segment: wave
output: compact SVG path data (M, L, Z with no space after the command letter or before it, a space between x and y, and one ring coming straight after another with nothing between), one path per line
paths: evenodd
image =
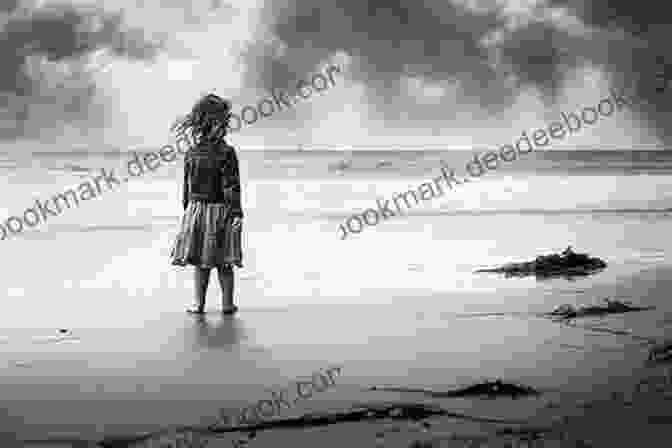
M64 170L67 170L75 172L90 172L92 168L84 167L79 165L71 164L65 164L63 167Z
M60 224L50 224L48 228L38 229L32 229L32 231L20 233L18 236L25 239L37 239L52 238L54 234L69 233L107 232L124 232L131 231L135 232L139 231L148 232L154 231L160 228L174 227L178 224L176 222L169 223L130 224L126 225L122 224L118 225L94 225Z
M637 214L659 214L663 215L672 214L672 208L661 208L657 209L649 208L624 208L602 209L529 209L501 209L467 210L405 210L401 213L397 213L397 217L417 217L440 216L478 216L535 215L545 216L554 215L614 215ZM339 219L348 218L354 214L361 214L362 210L357 211L341 212L328 212L317 215L322 218ZM294 212L290 215L297 216L306 216L306 213Z

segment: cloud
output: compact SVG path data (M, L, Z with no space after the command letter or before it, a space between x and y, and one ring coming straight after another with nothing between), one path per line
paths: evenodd
M103 50L108 51L109 56L134 60L151 60L161 48L161 43L146 40L141 29L125 28L123 14L106 12L96 6L77 6L60 3L56 4L32 5L17 1L4 4L0 29L0 53L3 69L0 73L0 122L2 126L1 139L12 139L41 136L49 129L57 130L64 125L81 122L89 126L94 125L105 126L105 107L96 103L97 88L94 78L96 67L91 66L89 58Z
M642 102L631 124L633 134L672 140L665 127L672 111L672 103L656 92L652 80L659 62L665 61L664 36L670 31L662 7L617 1L539 0L427 0L416 2L397 0L216 0L70 0L69 4L35 0L31 3L6 1L0 9L0 54L7 69L0 73L0 138L41 137L74 127L99 131L106 142L135 141L155 145L169 137L169 123L189 109L200 94L212 91L233 100L235 109L267 97L270 89L292 87L298 79L305 79L339 57L347 61L347 67L334 88L235 135L238 143L280 138L325 143L350 138L392 141L413 139L417 142L496 144L511 137L512 125L526 128L529 120L546 121L552 115L607 92L610 86L620 90L636 85ZM599 84L589 88L582 84L581 73L592 73ZM358 123L357 132L343 133L344 123ZM628 138L623 144L637 144Z
M495 13L475 14L445 1L409 2L398 0L376 0L339 2L307 0L285 0L276 2L267 2L264 13L278 39L287 47L283 57L274 56L267 45L256 45L246 59L250 73L259 73L258 80L266 89L275 84L284 84L314 70L325 54L342 51L353 57L354 61L348 74L353 80L364 82L369 90L369 100L379 109L381 117L393 120L401 116L409 106L402 97L397 98L401 88L400 80L407 76L421 76L429 82L443 82L458 76L463 82L464 95L473 97L479 104L486 106L500 103L502 99L498 91L489 87L497 81L497 75L487 64L488 52L480 43L481 38L493 28L504 23Z
M19 4L20 4L20 0L3 0L0 4L0 13L3 12L9 12L13 11L18 8Z
M615 65L604 55L617 54L625 61L630 60L625 49L607 50L613 36L595 26L570 5L548 0L429 0L421 2L407 2L400 0L378 0L335 2L327 0L273 0L262 7L262 23L266 24L273 38L252 43L243 55L247 81L263 89L282 86L315 70L324 55L342 52L352 57L348 78L365 87L369 123L384 121L389 132L401 136L442 129L441 134L472 132L478 133L482 143L492 144L510 125L512 118L522 114L543 117L568 105L568 88L582 93L572 78L577 71L588 68L609 73L599 91L607 90L610 83L618 85Z
M656 91L657 82L655 78L656 73L665 69L668 78L672 78L672 59L669 54L667 41L672 30L672 24L667 16L667 5L663 2L635 2L619 0L595 0L588 2L580 0L551 0L551 5L564 8L578 20L591 30L591 40L585 44L583 55L594 64L602 66L610 75L612 86L618 90L627 90L640 100L639 113L644 121L654 129L657 136L668 145L672 142L672 131L669 126L669 122L672 117L672 103L669 96Z

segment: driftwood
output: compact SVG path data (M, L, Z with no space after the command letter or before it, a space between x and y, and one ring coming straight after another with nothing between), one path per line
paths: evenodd
M509 263L499 267L475 270L476 273L502 273L509 277L518 277L534 275L541 278L556 277L568 277L591 275L606 268L607 264L604 260L594 257L590 257L586 254L572 252L571 245L560 254L554 254L538 256L534 261Z

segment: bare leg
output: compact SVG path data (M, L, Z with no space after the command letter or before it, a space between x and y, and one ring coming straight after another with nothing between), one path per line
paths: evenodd
M194 278L195 282L195 307L189 312L203 313L205 305L206 293L208 288L210 273L210 269L208 268L195 267L195 274Z
M237 309L234 304L234 275L233 268L230 266L224 267L220 265L217 269L219 282L222 292L222 312L232 312Z

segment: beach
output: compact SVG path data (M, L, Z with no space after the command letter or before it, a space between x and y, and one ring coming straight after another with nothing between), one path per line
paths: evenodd
M447 193L443 197L340 241L337 226L348 216L374 206L376 200L440 175L441 161L463 174L470 151L356 151L247 152L239 150L244 212L243 269L236 272L237 316L219 316L219 286L212 278L203 322L184 313L193 298L192 271L169 265L168 257L180 216L181 161L158 169L2 242L2 287L7 291L0 324L0 446L82 446L112 437L150 433L213 420L221 408L239 409L269 396L268 388L281 387L331 365L343 366L334 386L303 401L277 420L383 402L432 404L454 413L520 422L515 424L477 422L443 416L427 418L428 428L417 422L391 418L294 429L258 430L248 446L409 446L413 440L434 440L435 446L465 446L450 437L483 438L481 446L504 446L507 437L495 433L507 427L558 427L567 415L569 432L595 446L663 446L671 402L661 393L638 394L629 405L616 403L613 392L629 394L643 377L666 375L666 364L647 365L648 346L635 337L573 328L537 316L563 304L590 305L611 297L656 309L580 320L577 325L598 326L658 340L670 338L672 247L668 235L672 217L672 156L656 151L550 151L532 154ZM121 171L131 155L58 153L2 157L3 188L13 193L0 205L3 218L22 212L38 197L45 198L83 181L86 171L115 166ZM608 261L607 269L594 275L570 279L505 278L494 274L474 274L475 270L563 250L567 245ZM497 378L545 391L540 397L481 399L429 398L414 392L370 391L371 386L447 390ZM205 434L211 447L227 446L242 433ZM545 432L543 446L576 446L553 441L561 432Z

